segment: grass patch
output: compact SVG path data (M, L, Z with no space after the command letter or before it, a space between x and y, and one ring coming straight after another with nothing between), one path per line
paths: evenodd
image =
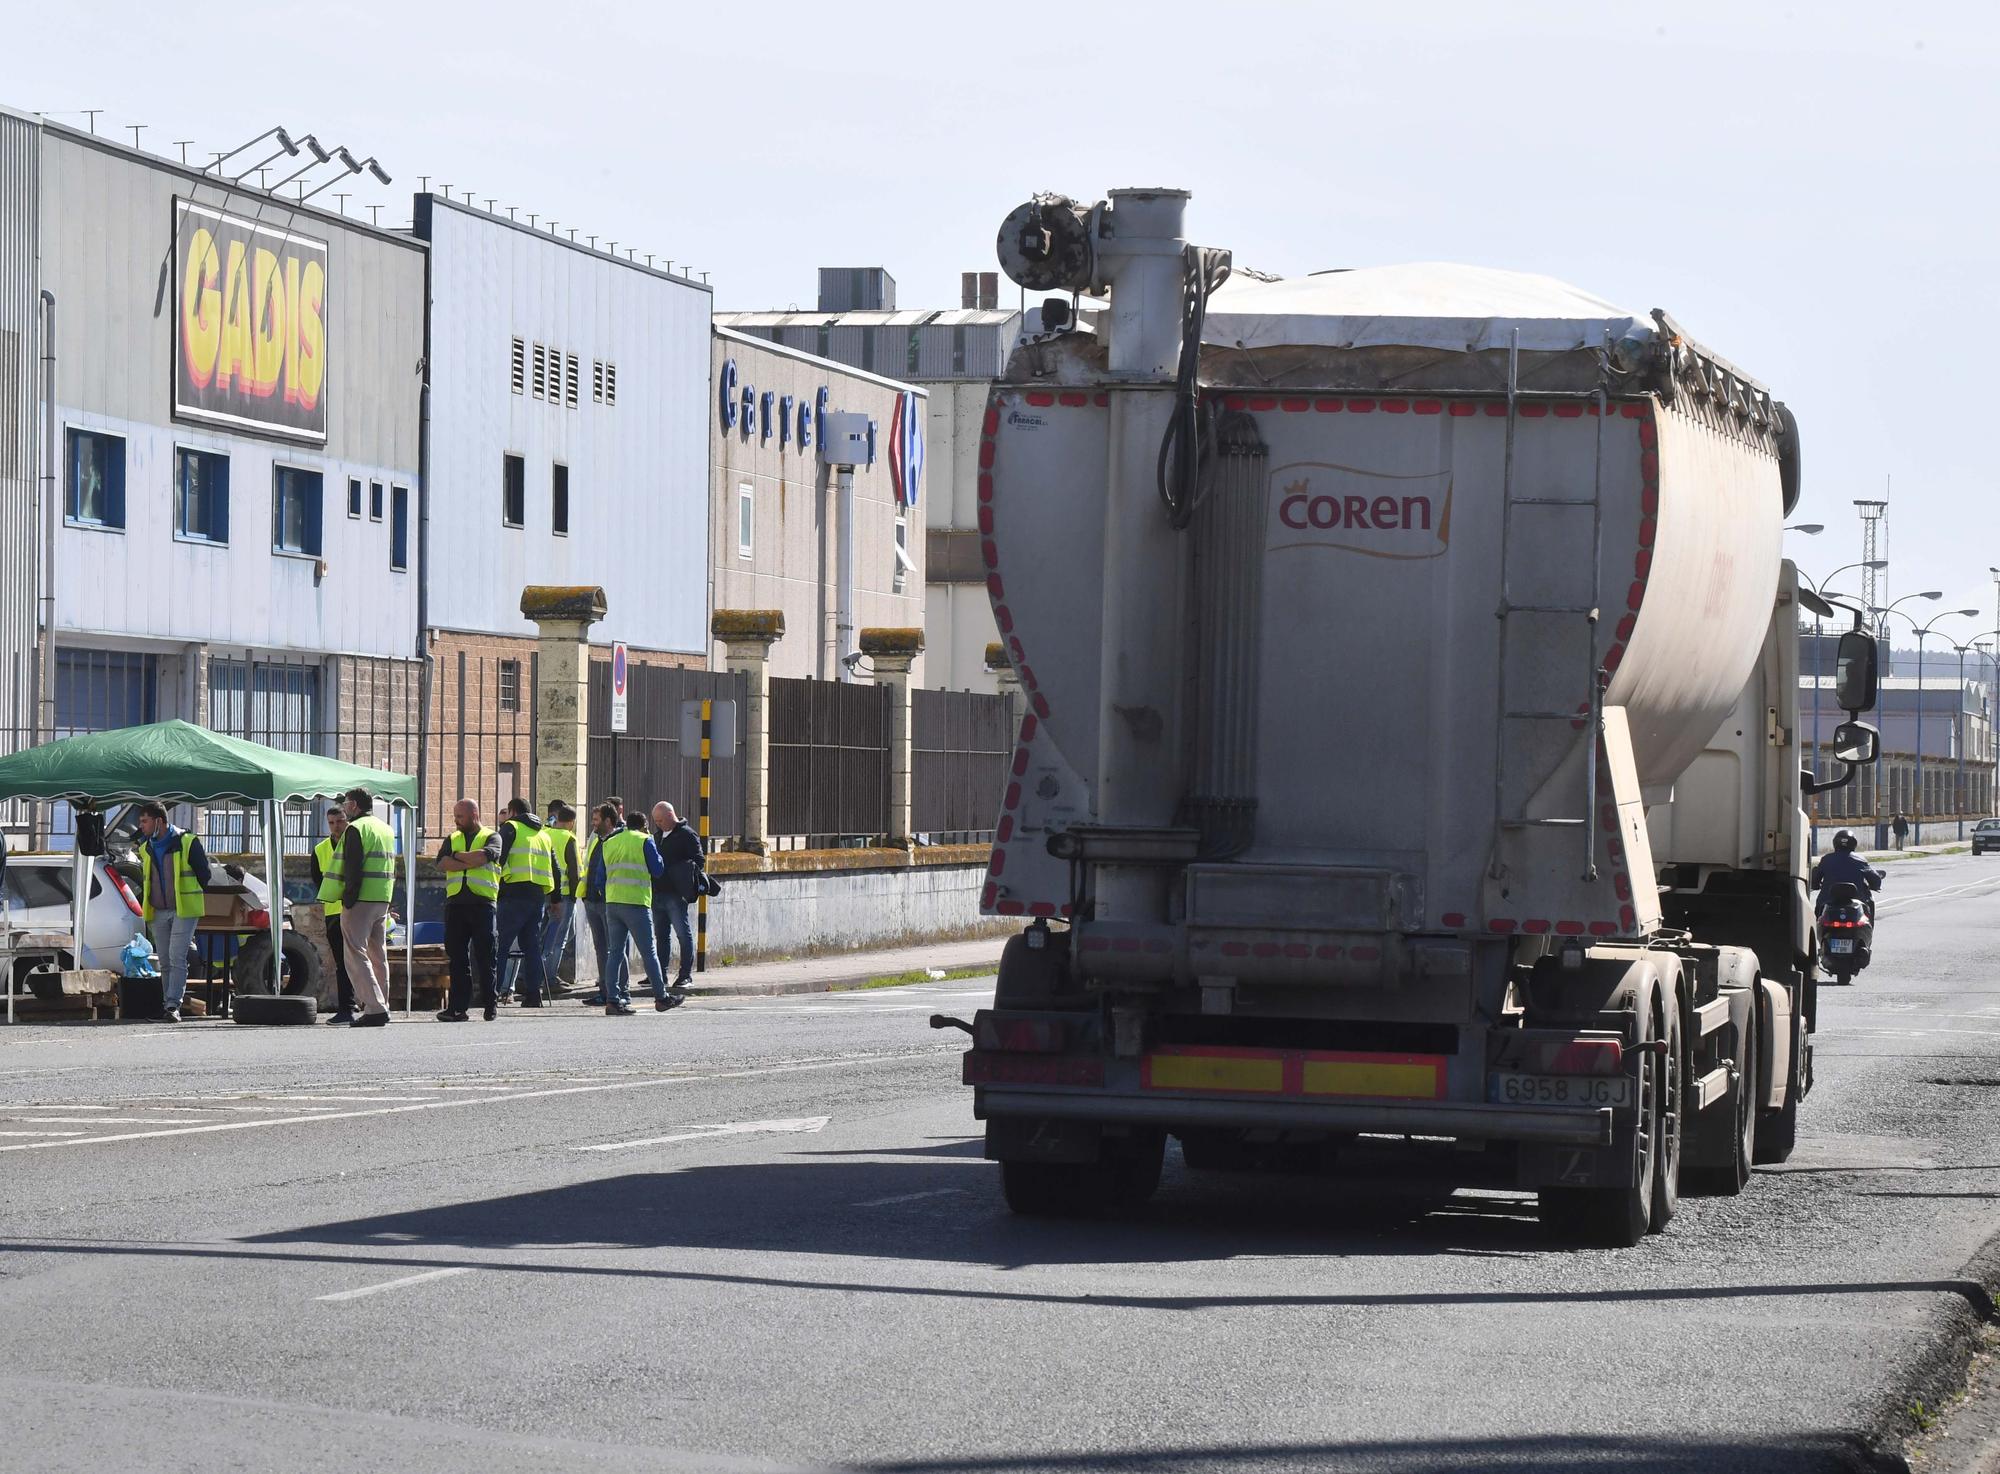
M904 986L935 981L952 981L993 976L995 970L992 965L954 968L943 970L941 977L933 977L930 970L916 969L875 976L859 982L838 987L830 991L869 990Z

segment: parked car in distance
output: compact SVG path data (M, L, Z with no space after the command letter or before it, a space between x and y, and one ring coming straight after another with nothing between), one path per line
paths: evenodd
M69 931L71 924L73 861L67 853L14 853L7 860L3 893L8 925L13 931ZM91 860L91 883L81 966L119 969L123 946L145 929L137 890L102 856ZM16 987L37 964L51 962L65 969L73 964L67 951L21 949L13 962Z
M1980 821L1971 832L1971 851L1975 856L1983 854L1990 850L2000 850L2000 818L1988 818Z

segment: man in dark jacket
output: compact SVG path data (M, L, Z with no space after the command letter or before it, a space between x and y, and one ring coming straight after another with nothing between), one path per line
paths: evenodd
M684 996L693 974L694 948L688 908L702 893L703 850L701 840L671 804L661 801L653 806L654 838L664 864L664 875L654 880L655 931L660 940L660 956L663 966L670 961L669 930L680 945L679 965L671 986L676 995Z
M1880 869L1870 866L1858 853L1858 844L1851 832L1843 829L1834 836L1834 849L1819 859L1812 868L1808 882L1819 895L1815 905L1816 914L1826 908L1825 888L1840 883L1852 883L1872 918L1874 911L1873 892L1881 887L1884 875Z
M502 841L498 834L480 825L477 805L463 798L454 805L454 828L440 847L436 862L446 876L445 942L450 978L446 1008L437 1015L440 1022L468 1021L475 985L486 1021L496 1018L497 910Z

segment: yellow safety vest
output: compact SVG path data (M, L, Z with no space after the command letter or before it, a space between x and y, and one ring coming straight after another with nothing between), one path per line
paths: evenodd
M389 827L369 814L351 821L350 828L359 833L363 852L363 867L358 899L362 903L387 902L393 898L395 875L395 837Z
M626 829L604 840L603 849L606 874L605 900L607 904L650 907L652 900L652 876L645 857L645 847L649 839L643 832Z
M476 898L490 902L497 898L499 882L495 867L490 860L478 867L447 872L446 892L448 899L456 896L467 890ZM480 827L469 842L461 829L454 829L448 842L451 853L460 854L473 850L483 850L492 836L492 831Z
M337 847L329 836L317 842L314 849L322 877L318 893L326 917L336 917L341 913L344 884L342 865L344 858L344 844Z
M602 841L601 837L593 833L583 851L578 869L575 898L582 901L586 896L591 865L594 856Z
M564 866L575 862L577 849L577 836L573 831L566 829L551 829L545 828L542 835L550 844L552 874L551 889L557 892L560 899L567 899L563 877ZM578 870L579 894L582 873Z
M175 849L170 852L170 868L175 900L175 914L180 917L200 917L206 912L205 890L191 866L190 858L195 839L193 833L183 831ZM149 924L155 917L153 874L154 863L151 843L142 841L141 848L142 867L143 919Z
M501 879L506 884L533 883L546 892L554 890L552 849L548 838L540 831L518 820L511 820L507 822L513 831L513 840L508 849Z

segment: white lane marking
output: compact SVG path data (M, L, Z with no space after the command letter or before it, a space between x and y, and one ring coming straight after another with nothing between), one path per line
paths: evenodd
M1960 897L1973 892L1981 892L1982 887L1989 889L2000 885L2000 881L1989 878L1942 889L1932 892L1908 896L1885 897L1876 903L1878 914L1896 910L1919 901L1931 899Z
M474 1272L473 1267L459 1266L429 1271L365 1287L314 1297L318 1302L337 1302L354 1300L387 1291L421 1283L467 1274Z
M104 1125L109 1124L134 1125L184 1125L196 1123L201 1118L180 1116L168 1116L124 1117L53 1115L16 1116L8 1111L7 1118L30 1122L42 1122L60 1124Z
M19 1137L79 1137L86 1134L80 1131L46 1131L0 1130L0 1137L14 1138Z
M115 1143L133 1140L267 1128L310 1122L352 1119L590 1093L601 1093L826 1069L896 1058L920 1058L925 1051L902 1050L855 1054L752 1069L677 1076L423 1102L377 1108L177 1127L162 1130L88 1136L72 1141L29 1142L0 1146L0 1153Z
M426 1096L352 1095L315 1095L298 1094L294 1095L272 1095L264 1098L274 1101L297 1102L360 1103L404 1103L425 1100L433 1097Z
M946 1196L963 1195L965 1190L953 1188L942 1189L910 1193L859 1202L849 1205L856 1208L871 1208L894 1205Z
M45 1105L26 1105L9 1108L17 1110L72 1110L109 1111L121 1108L108 1105L90 1104L47 1104Z
M648 1138L582 1146L574 1149L585 1151L613 1151L693 1140L752 1134L817 1133L828 1124L830 1117L812 1117L696 1126L680 1133Z

